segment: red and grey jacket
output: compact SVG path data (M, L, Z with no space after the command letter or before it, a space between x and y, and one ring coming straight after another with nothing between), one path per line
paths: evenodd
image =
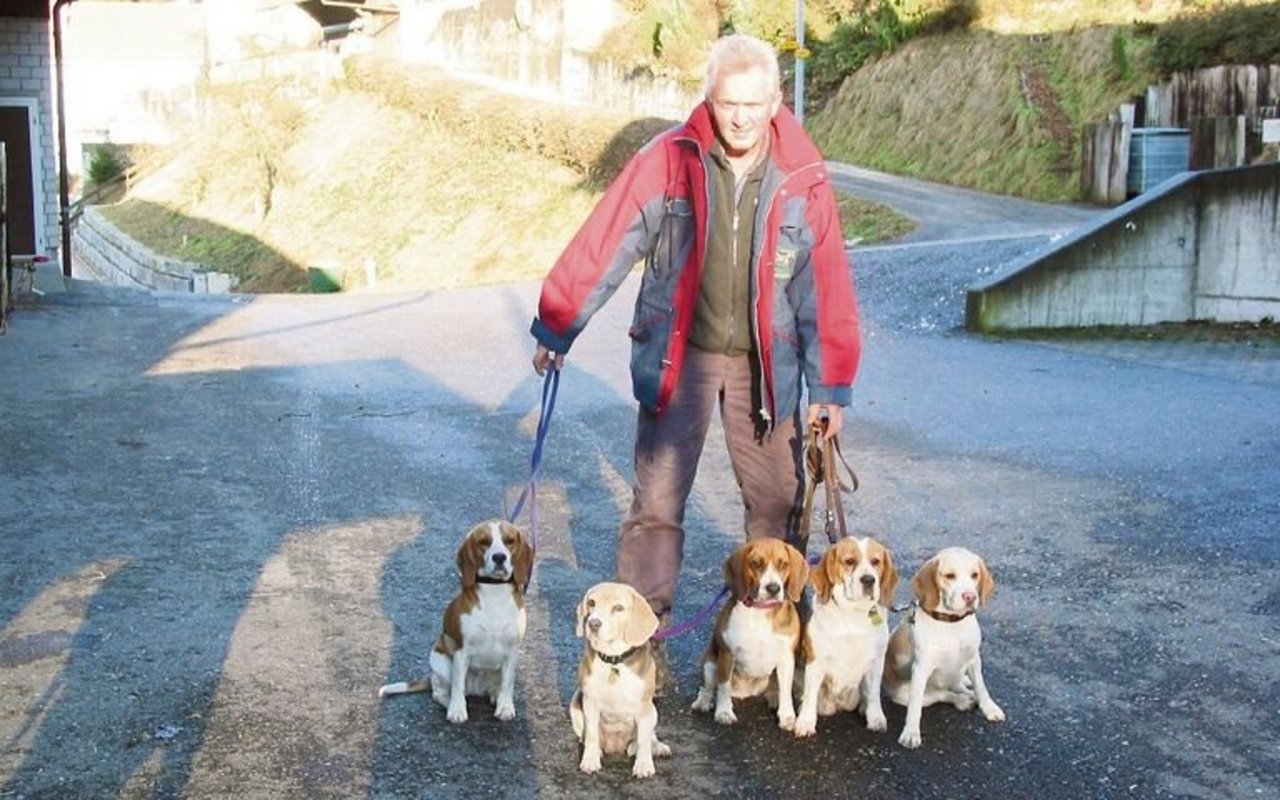
M565 354L595 312L611 297L635 264L643 259L645 263L630 333L633 393L643 408L656 413L664 410L679 378L697 298L712 202L709 179L709 154L714 141L713 121L706 104L700 104L684 124L659 135L638 152L615 180L554 265L543 284L538 312L530 332L551 351ZM811 402L848 405L860 355L859 317L852 270L844 248L835 200L820 153L788 109L781 107L772 122L770 157L760 189L760 213L756 214L750 287L753 351L761 373L760 413L767 421L788 417L799 407L802 375Z

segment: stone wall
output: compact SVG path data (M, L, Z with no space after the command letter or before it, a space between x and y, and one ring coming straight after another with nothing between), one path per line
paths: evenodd
M228 293L234 288L238 280L235 276L210 270L202 265L158 255L121 232L109 223L97 208L91 206L85 208L75 227L72 240L73 268L76 277L127 287L155 290L198 293Z

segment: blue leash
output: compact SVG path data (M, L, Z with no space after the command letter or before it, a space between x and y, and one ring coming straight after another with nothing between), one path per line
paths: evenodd
M530 461L530 477L507 520L513 524L528 500L530 512L530 538L532 546L536 554L537 545L536 477L541 464L544 444L554 409L559 386L560 372L552 366L546 371L542 390L540 414Z

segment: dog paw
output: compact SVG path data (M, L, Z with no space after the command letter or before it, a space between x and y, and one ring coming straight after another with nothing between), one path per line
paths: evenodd
M494 715L497 720L504 721L510 721L514 719L516 715L514 705L510 700L497 705Z
M581 772L592 774L599 772L601 768L601 754L599 752L592 754L588 754L584 753L579 766Z
M451 705L448 709L447 714L447 718L449 722L456 724L466 723L468 720L468 713L465 706L460 707L455 707Z
M653 755L659 758L669 758L672 753L670 746L660 741L655 738L653 744Z
M796 718L794 713L790 714L780 713L778 717L778 724L780 729L786 731L793 731L796 724Z
M718 708L715 713L715 721L724 725L731 725L737 723L737 718L732 708Z
M988 721L993 722L1000 722L1005 720L1005 715L1002 709L993 701L988 701L988 703L982 705L981 709Z
M652 758L648 759L638 759L633 763L632 774L634 778L645 778L653 776L656 772Z
M873 713L867 715L867 729L874 732L882 732L887 730L887 721L883 713Z
M969 693L953 692L950 698L952 705L960 711L969 711L976 705L976 701L973 695Z
M919 730L904 729L897 742L902 746L911 749L918 748L922 742L922 738Z
M816 716L809 716L801 714L795 721L792 733L798 738L803 738L812 736L816 734Z
M701 690L691 706L692 710L700 712L711 712L713 705L713 696L706 692Z

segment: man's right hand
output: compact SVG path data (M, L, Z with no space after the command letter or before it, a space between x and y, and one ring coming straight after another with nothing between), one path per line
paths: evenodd
M540 376L544 375L546 370L549 365L554 365L554 369L558 371L563 367L564 355L553 353L546 347L540 343L536 345L532 360L533 367L536 373Z

